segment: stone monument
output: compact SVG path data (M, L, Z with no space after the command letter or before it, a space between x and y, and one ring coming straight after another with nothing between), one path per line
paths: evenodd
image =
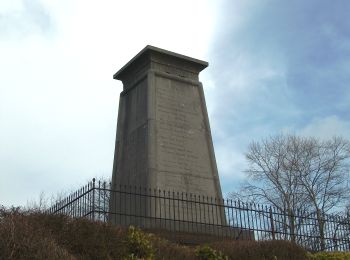
M199 80L199 73L208 66L207 62L199 60L151 46L147 46L115 74L112 78L123 81L123 90L120 95L112 181L112 189L119 189L120 185L127 185L149 187L157 189L203 195L216 198L221 200L222 196L215 157L202 84ZM111 195L110 211L115 212L121 199L119 194ZM215 221L220 224L225 224L224 213L221 212ZM133 204L132 199L124 197L122 203ZM146 207L149 203L145 197L142 205ZM112 216L111 221L118 224L119 220ZM161 214L155 209L153 215ZM125 211L131 211L126 206ZM147 208L141 210L146 213Z

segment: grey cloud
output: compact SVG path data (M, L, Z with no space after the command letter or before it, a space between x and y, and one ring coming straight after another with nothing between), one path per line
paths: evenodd
M230 12L235 9L237 1L227 1L224 7L225 19L217 36L217 40L212 49L213 65L212 73L218 85L227 85L225 98L240 102L245 102L246 107L263 112L269 112L270 116L279 115L282 109L286 113L293 108L298 116L298 108L312 116L320 116L324 113L333 113L334 105L325 106L325 104L332 104L343 103L344 93L348 92L350 77L349 61L350 55L350 20L346 18L350 10L350 3L346 1L339 1L335 3L315 1L299 1L283 2L274 0L251 4L245 9L243 4L237 6L243 7L240 11L243 18L239 27L231 31L230 22L231 16ZM235 77L242 77L250 83L240 92ZM267 78L261 77L264 68L275 70L276 74ZM242 103L238 107L241 111ZM242 72L238 69L243 66ZM249 98L244 97L248 93ZM255 72L261 75L256 76ZM249 108L246 112L251 112Z
M255 57L274 59L281 54L287 58L286 62L291 66L296 65L302 65L306 61L308 65L315 65L319 67L327 67L345 57L344 54L349 54L350 38L349 31L350 21L346 19L350 9L350 3L347 1L339 1L335 3L315 1L292 1L288 3L274 0L275 1L256 2L257 4L249 6L249 10L241 9L242 14L245 18L242 24L237 30L223 33L225 25L219 34L217 46L223 47L225 57L232 57L233 53L247 52ZM225 9L227 19L223 23L230 24L230 11L234 9L236 1L229 1Z
M0 38L4 39L15 38L20 38L25 37L31 34L36 33L43 35L48 35L52 31L53 27L53 22L51 17L48 11L43 4L36 0L22 0L23 9L15 11L9 12L0 12Z
M334 115L341 120L349 121L348 111L350 110L349 96L350 68L349 64L350 52L350 21L347 17L350 12L350 2L344 0L334 2L313 0L309 1L298 0L289 2L273 0L267 1L245 1L226 1L222 9L222 16L210 54L209 60L211 65L208 69L216 88L207 90L209 102L213 103L211 114L212 126L215 146L231 146L234 153L243 152L249 141L287 130L295 131L304 127L316 118L322 118ZM221 127L217 132L214 127ZM240 16L237 23L235 17ZM236 170L232 168L232 176Z

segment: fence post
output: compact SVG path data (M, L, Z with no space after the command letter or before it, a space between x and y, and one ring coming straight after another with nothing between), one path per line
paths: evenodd
M271 206L269 210L270 216L271 231L272 233L272 239L275 240L275 229L274 227L273 214Z
M93 178L92 187L92 219L94 222L95 218L95 178Z

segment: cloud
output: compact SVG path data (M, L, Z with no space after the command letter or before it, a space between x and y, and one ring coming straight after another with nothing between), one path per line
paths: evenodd
M242 153L252 140L259 140L264 137L287 131L325 136L327 132L334 134L346 134L350 120L349 84L350 80L350 21L347 17L350 10L350 2L346 1L329 2L325 1L305 1L299 0L286 2L272 0L263 2L253 1L224 1L221 7L222 14L216 30L215 41L211 47L209 74L213 87L206 89L207 99L211 106L210 116L214 140L217 150L229 153L224 156L219 151L218 162L223 158L231 158L237 154ZM232 179L241 174L237 171L242 168L242 161L234 162L230 163L231 178L228 167L222 167L222 175ZM219 147L223 146L233 147L232 151Z
M350 140L350 122L346 120L343 120L334 114L333 116L322 118L315 118L299 131L302 135L308 136L312 136L317 137L323 139L329 139L335 136L341 136Z
M113 80L112 75L147 44L151 44L200 59L205 59L207 47L212 31L212 24L215 14L215 5L207 1L189 1L181 0L171 5L160 0L144 1L101 1L59 0L61 1L39 0L28 1L12 0L5 6L4 1L0 1L1 26L0 57L0 126L0 204L9 205L23 205L28 198L38 197L41 190L48 195L82 185L88 179L98 176L111 177L118 110L118 101L122 86L121 82Z
M31 35L31 34L48 35L53 28L53 24L52 20L48 11L42 3L38 0L12 0L10 4L5 3L0 4L0 38L9 40L7 39L11 38L18 39Z
M210 66L199 75L204 85L217 160L224 191L230 191L243 176L242 171L245 167L244 152L249 142L282 131L290 131L311 133L316 129L323 129L320 133L332 132L345 134L350 119L349 58L349 1L326 2L296 0L287 3L273 0L263 2L239 0L235 1L179 1L171 5L162 1L103 1L99 2L74 0L13 0L0 2L0 69L2 73L0 80L0 197L6 205L19 204L43 190L49 194L82 183L88 178L103 174L110 177L112 165L119 93L122 87L120 82L113 81L112 74L147 44L151 44L197 58L209 61Z
M233 144L238 140L227 140L230 145L218 143L215 147L215 152L216 158L219 174L222 191L226 194L226 193L239 188L240 183L246 178L243 172L246 168L246 161L245 156L242 152L242 148Z
M340 1L336 3L313 1L294 1L287 3L276 1L268 1L269 4L257 2L243 7L240 11L245 18L234 30L222 32L218 38L218 44L214 46L213 54L217 67L216 71L231 86L238 87L234 79L241 76L237 67L243 69L246 73L245 80L252 78L248 91L252 88L259 94L265 81L270 87L274 82L267 82L256 76L256 72L261 76L266 69L277 71L276 76L271 78L277 80L279 75L284 75L277 84L279 89L286 88L289 93L289 103L293 103L308 113L327 113L334 106L322 106L323 104L340 103L344 92L349 92L348 83L350 79L349 59L350 51L350 37L349 33L350 21L346 18L350 8L350 4L346 1ZM225 10L226 24L230 24L230 12L235 9L235 2L226 2ZM248 63L250 70L248 75L246 67ZM317 111L313 108L317 105ZM275 88L270 90L276 92ZM227 78L227 74L232 76Z

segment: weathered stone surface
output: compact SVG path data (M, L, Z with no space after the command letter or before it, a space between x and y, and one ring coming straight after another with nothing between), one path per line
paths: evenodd
M112 186L116 189L121 185L127 185L138 186L203 195L222 199L222 195L219 180L203 90L202 84L199 82L198 75L200 71L207 67L208 63L151 46L146 46L142 51L114 75L114 78L123 81L123 91L120 95L118 120L113 171ZM112 196L111 203L111 212L115 211L118 203L118 198ZM225 224L223 213L214 221L219 224ZM152 215L161 214L156 210L152 210ZM149 207L141 209L146 213ZM147 205L147 201L143 201L142 205Z

